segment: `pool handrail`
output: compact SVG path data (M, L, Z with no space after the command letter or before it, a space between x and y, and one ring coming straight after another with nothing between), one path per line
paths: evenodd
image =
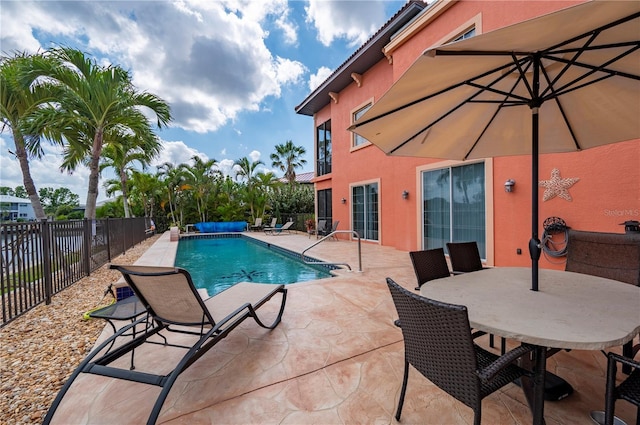
M305 257L305 252L306 252L317 245L339 233L346 233L357 236L358 246L358 272L362 272L361 247L361 239L359 233L353 230L336 230L324 236L319 240L309 246L302 251L301 256L302 261L306 264L327 265L342 265L347 267L351 272L352 270L351 266L347 263L329 262L306 261Z

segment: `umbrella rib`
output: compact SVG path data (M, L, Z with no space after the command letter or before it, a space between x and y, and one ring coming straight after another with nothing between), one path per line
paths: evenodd
M544 98L545 94L550 90L553 91L553 87L560 79L566 72L570 67L574 65L577 60L584 52L586 47L590 45L601 32L594 32L585 43L579 48L568 62L566 62L563 68L553 80L554 81L549 81L548 76L545 71L545 76L547 77L548 87L541 93L540 97ZM541 56L548 59L548 55L544 54ZM543 70L546 69L542 66Z
M462 82L451 87L451 89L464 85L470 85L481 89L454 107L438 118L427 125L391 150L390 150L389 154L393 153L415 138L420 134L429 129L467 103L471 102L475 97L479 95L485 90L489 89L492 85L497 83L506 77L510 73L505 73L486 86L479 86L475 83L472 84L469 80ZM472 80L478 79L512 65L508 64L499 67L496 69L482 74L473 78ZM373 120L377 119L403 108L398 108L395 110L371 119L359 124L361 125ZM513 94L494 91L505 96L505 100ZM520 76L512 88L511 93L515 89L521 76ZM501 108L499 106L494 115L489 123L489 125ZM479 137L474 144L471 150L475 147L479 140ZM485 132L488 127L487 125L481 134ZM416 101L411 103L414 104L420 102ZM428 99L424 98L421 101Z
M565 123L577 150L583 150L579 143L575 134L573 127L569 121L567 116L561 103L558 94L553 87L553 83L551 82L548 74L546 69L542 66L542 72L544 77L548 84L548 88L550 89L552 94L554 94L553 98L559 110L563 120Z
M524 74L519 62L514 56L515 65L517 66L520 73L516 81L512 87L510 92L505 94L505 98L498 107L490 119L484 127L470 148L464 156L464 160L468 159L469 156L473 151L481 139L495 119L503 107L508 106L514 106L514 104L505 105L506 100L513 95L513 92L516 88L521 80L526 80L523 76ZM492 84L494 84L501 80L504 76L497 80Z
M355 129L361 126L395 113L442 94L459 87L468 84L469 80L460 82L428 95L410 102L379 115L354 124L349 129ZM509 63L490 70L471 78L471 80L476 80L511 66L511 64ZM419 132L403 143L403 144L407 142L422 132Z
M640 49L640 42L639 44L604 63L599 66L594 66L577 62L573 62L573 65L577 66L581 66L590 70L590 71L572 80L556 90L557 95L561 95L566 93L595 83L612 76L620 76L636 80L640 80L640 76L619 71L607 69L606 67L616 62L620 59L629 55L639 49ZM588 81L580 85L573 87L572 86L579 82L596 73L597 72L602 72L608 74L604 77L598 78L594 80ZM547 58L557 60L564 62L558 58L551 57ZM545 100L556 96L544 96ZM551 85L545 90L545 94L550 89ZM567 66L571 65L570 62Z
M607 24L595 29L593 29L585 33L559 43L544 50L544 52L554 51L560 47L568 45L585 37L595 32L601 32L617 26L622 24L626 22L640 17L640 12L636 12L628 16Z

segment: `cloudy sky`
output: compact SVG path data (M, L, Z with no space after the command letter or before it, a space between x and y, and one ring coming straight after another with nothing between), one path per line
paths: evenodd
M130 71L136 88L154 93L170 103L174 120L170 128L159 133L165 149L156 163L171 162L175 164L186 162L194 155L218 161L224 170L229 170L233 161L243 157L264 161L268 169L271 165L269 155L274 152L274 146L290 140L307 150L305 171L313 171L313 122L311 117L294 114L294 108L395 13L406 1L345 0L337 1L318 0L292 1L283 0L69 1L48 1L0 0L0 50L4 56L11 56L17 52L34 52L57 45L71 46L86 52L101 64L117 64ZM31 170L37 187L67 187L80 196L81 203L85 201L88 175L87 169L78 169L71 175L59 172L60 150L45 143L46 158L31 161ZM0 135L0 186L16 187L23 184L19 166L9 151L14 148L11 133L5 129ZM98 200L105 199L103 187Z

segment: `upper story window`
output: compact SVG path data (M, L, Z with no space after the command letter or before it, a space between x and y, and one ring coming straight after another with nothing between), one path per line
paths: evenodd
M317 144L317 150L316 154L317 162L316 166L317 175L319 176L331 173L332 146L331 145L331 121L329 120L317 127L317 132L316 136Z
M473 37L474 36L476 35L475 27L474 27L467 30L457 37L452 40L453 41L458 41Z
M366 111L370 109L373 103L371 101L360 107L353 112L351 119L352 123L356 122ZM357 134L352 133L352 148L358 147L370 143L367 139Z

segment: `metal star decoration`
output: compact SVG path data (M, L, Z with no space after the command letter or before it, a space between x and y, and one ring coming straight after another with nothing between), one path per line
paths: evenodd
M543 180L539 181L539 186L546 187L543 196L543 201L547 201L557 196L568 201L573 201L568 189L581 179L577 178L561 178L559 169L554 168L551 173L551 180Z

